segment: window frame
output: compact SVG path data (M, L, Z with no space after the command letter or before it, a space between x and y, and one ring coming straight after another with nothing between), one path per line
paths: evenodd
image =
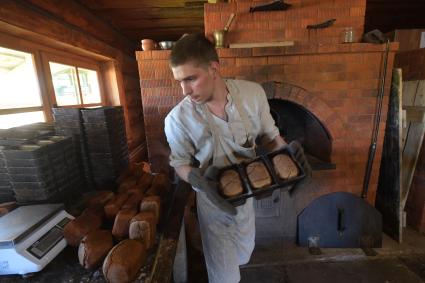
M72 57L74 58L65 57L52 53L42 52L41 56L43 68L45 74L47 87L47 91L48 95L53 107L74 108L72 107L87 107L100 106L105 105L105 95L103 85L100 63L87 59ZM101 102L97 103L83 104L85 103L70 105L57 106L56 96L54 88L52 76L50 66L50 62L55 63L67 65L78 68L84 68L96 71L99 85L100 95ZM77 75L79 95L81 102L83 102L81 88L78 73Z
M38 82L42 105L35 107L12 108L6 109L0 109L0 115L4 115L31 112L42 111L46 122L53 123L53 116L51 108L55 106L56 102L49 64L45 59L54 58L59 63L70 65L77 63L81 63L81 67L96 70L98 79L101 98L101 105L107 105L109 97L106 92L108 89L103 79L105 72L102 67L105 63L114 61L112 59L91 54L79 54L78 52L68 48L62 49L56 46L52 46L49 44L43 44L9 34L0 32L0 46L6 48L29 53L32 55L36 76ZM62 107L76 107L74 106L59 106Z

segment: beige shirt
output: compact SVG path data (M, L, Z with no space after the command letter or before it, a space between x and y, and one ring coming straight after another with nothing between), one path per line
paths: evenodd
M214 148L212 134L207 122L207 116L203 111L201 106L193 103L187 95L178 105L177 104L165 118L165 133L171 150L170 159L170 166L177 167L184 165L194 165L194 159L199 161L201 167L207 165L212 156ZM247 114L251 128L247 129L253 140L260 138L263 144L271 141L280 133L270 113L269 105L263 88L257 83L240 80L227 80L226 82L229 92L227 96L228 102L225 107L228 119L227 122L213 115L214 122L225 140L230 144L232 142L243 146L247 141L247 132L232 97L232 93L238 92L242 103L241 107Z

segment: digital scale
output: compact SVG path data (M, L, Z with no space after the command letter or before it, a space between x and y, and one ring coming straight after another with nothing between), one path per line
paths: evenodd
M32 205L19 207L0 218L0 275L13 274L18 274L23 275L40 271L66 247L67 243L63 236L63 229L66 224L75 218L63 210L63 204L43 204L41 205Z

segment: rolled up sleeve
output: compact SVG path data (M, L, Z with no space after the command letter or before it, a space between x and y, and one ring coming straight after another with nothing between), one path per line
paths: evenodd
M167 116L165 120L165 125L164 130L166 135L167 141L169 145L171 150L170 159L170 165L173 167L178 167L184 165L191 165L195 150L194 146L191 141L188 135L184 130L180 124L178 120L171 116Z
M260 101L259 102L260 108L259 110L261 130L260 134L261 142L262 144L266 144L270 142L277 137L280 133L279 134L279 129L276 127L275 122L270 112L270 107L265 93L263 89L261 89L261 93L259 96Z

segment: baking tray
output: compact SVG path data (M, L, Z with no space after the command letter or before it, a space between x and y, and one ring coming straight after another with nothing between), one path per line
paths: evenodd
M283 149L259 156L251 160L245 161L239 164L234 164L220 169L218 176L218 180L220 178L222 173L227 170L232 169L238 172L241 182L243 190L242 194L231 197L227 197L220 193L222 197L229 201L232 205L237 206L244 204L248 198L255 197L256 199L260 199L268 197L272 195L273 191L278 189L283 190L289 190L293 184L305 178L305 173L303 168L289 151L285 148ZM246 169L249 164L254 162L260 162L264 164L267 171L271 178L272 182L270 185L262 188L254 188L249 180ZM280 178L277 174L272 163L272 158L279 154L283 154L288 155L298 168L299 172L297 176L285 180Z

